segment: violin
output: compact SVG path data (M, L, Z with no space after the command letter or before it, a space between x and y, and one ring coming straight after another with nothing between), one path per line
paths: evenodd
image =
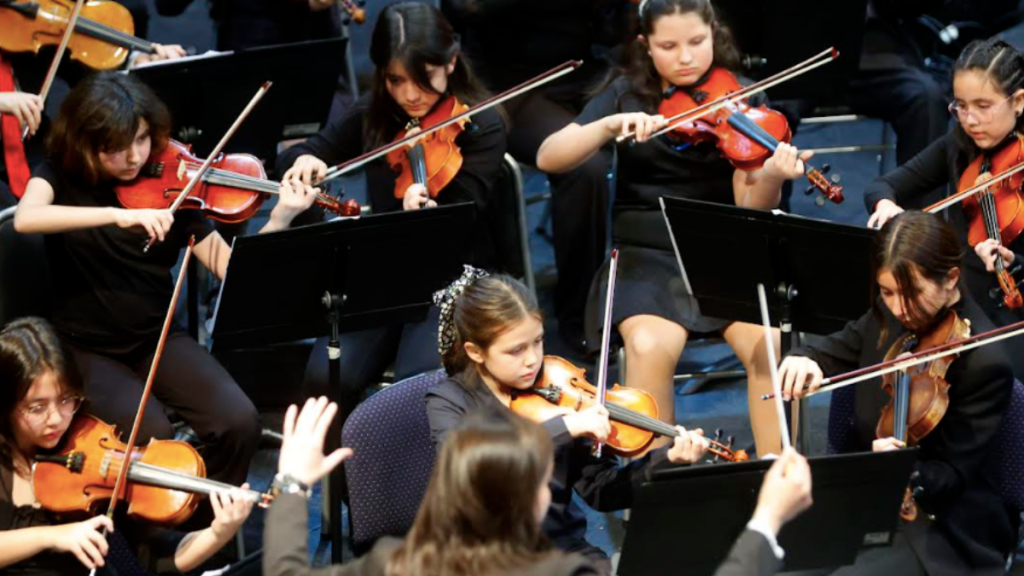
M738 170L751 171L760 168L774 152L780 142L791 142L792 134L786 119L782 114L763 105L754 107L742 100L735 100L691 121L679 123L669 132L675 139L692 144L714 142L725 158ZM734 75L725 69L717 67L711 69L702 82L692 86L682 87L674 86L669 89L659 105L659 114L667 118L678 117L715 101L723 100L744 88ZM805 174L811 184L807 191L808 195L816 189L835 204L843 201L842 187L824 176L828 169L827 165L820 171L806 163Z
M41 506L57 513L94 513L99 503L111 499L116 479L125 461L126 445L118 439L116 427L89 415L78 415L72 423L58 453L50 455L37 455L32 470L32 483L35 496ZM231 490L233 486L205 478L205 464L196 450L188 443L171 440L151 440L147 447L133 449L127 477L130 483L123 486L120 497L129 503L128 514L134 518L167 526L178 526L193 514L199 503L198 494L209 494L215 491ZM267 507L272 499L271 495L248 490L261 507Z
M907 369L887 374L883 377L882 389L891 396L890 402L883 408L876 430L876 437L881 438L894 437L909 446L914 446L935 429L946 413L949 405L949 383L944 379L949 367L957 355L948 355ZM919 336L909 333L902 336L889 349L884 361L893 361L902 355L966 340L971 333L969 320L961 318L951 309L941 321L927 334ZM917 506L913 499L914 494L908 486L901 508L901 519L911 523L917 516Z
M222 155L215 159L198 184L192 188L181 207L202 210L204 214L216 220L227 223L243 222L256 214L263 202L272 194L277 194L279 184L267 179L262 163L255 157L248 154L234 153ZM152 154L136 179L116 185L115 191L121 204L127 209L167 209L175 202L205 161L191 153L191 146L169 139L167 145L160 151ZM335 198L319 192L314 203L337 216L359 216L361 207L352 199L341 202Z
M117 68L123 65L131 50L154 54L156 51L152 43L134 36L134 24L130 12L120 4L107 0L88 0L83 6L68 45L72 58L95 70L108 70ZM0 0L0 49L10 52L38 52L44 45L55 45L59 43L66 29L75 2L68 0Z
M417 141L410 147L403 147L393 150L386 155L387 161L397 175L394 194L396 198L403 199L407 189L414 183L425 185L430 198L436 198L442 189L454 179L463 163L463 159L460 148L455 144L456 138L463 132L465 124L470 120L466 116L459 120L448 124L439 130L433 131ZM396 137L397 141L438 125L469 110L469 106L460 103L455 96L447 96L439 101L432 111L421 119L413 119Z
M509 409L522 416L540 423L563 414L565 407L578 412L596 404L597 388L585 380L586 371L557 356L545 356L542 372L533 388L525 391L514 391ZM650 444L656 435L674 437L679 435L677 428L658 420L658 406L653 397L645 391L616 385L608 390L605 404L611 420L611 432L604 444L615 453L625 456L632 456L642 453ZM718 459L733 462L749 461L749 456L745 451L732 448L733 439L729 438L727 444L718 441L717 437L710 444L708 451Z
M968 243L972 246L989 239L999 240L1002 245L1009 245L1019 237L1024 227L1024 200L1020 190L1024 182L1024 173L1018 172L974 195L963 200L963 208L969 222ZM1016 134L1014 140L994 154L983 154L973 160L961 176L957 190L963 191L974 187L979 175L995 172L1003 173L1024 163L1024 137ZM1002 304L1011 309L1018 309L1024 306L1024 299L1013 276L1014 271L1007 270L1001 256L995 259L995 272L1000 287L990 294L997 299L1002 292Z

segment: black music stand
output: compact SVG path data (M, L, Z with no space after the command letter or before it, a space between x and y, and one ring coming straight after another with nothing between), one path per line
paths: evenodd
M688 575L711 575L726 557L754 511L763 477L773 461L759 460L745 463L705 465L658 470L650 481L637 486L618 570L619 576L663 576L682 563ZM784 571L807 570L851 564L862 546L890 545L898 523L900 506L917 457L915 449L878 453L863 453L809 458L813 481L811 508L783 527L778 538L780 546L785 550ZM693 521L710 518L714 521Z
M263 160L268 170L273 170L279 141L316 134L326 121L346 60L346 38L329 39L258 48L143 67L132 72L154 90L168 106L175 124L174 138L193 145L197 154L203 156L212 149L241 112L263 82L272 80L273 86L227 145L225 152L248 152Z
M229 267L218 298L212 332L214 350L265 345L330 335L329 349L340 350L339 333L424 319L430 307L433 292L443 288L461 273L470 243L467 238L475 216L474 205L467 203L425 210L383 214L306 226L268 234L237 237L234 242ZM324 518L331 535L333 561L340 564L342 547L340 515ZM329 354L329 374L331 394L336 402L340 393L340 354ZM336 417L328 438L327 452L340 446L342 421ZM339 514L341 499L337 490L328 490L329 515ZM324 486L340 486L341 466Z
M663 197L661 203L687 291L696 298L701 313L709 316L758 324L762 322L757 290L758 283L765 285L772 323L781 328L781 347L783 356L794 346L793 335L797 332L825 334L841 329L846 322L857 319L870 309L872 298L870 275L875 230L785 214L692 200ZM800 451L807 454L807 434L799 433ZM801 401L799 424L802 429L806 424Z

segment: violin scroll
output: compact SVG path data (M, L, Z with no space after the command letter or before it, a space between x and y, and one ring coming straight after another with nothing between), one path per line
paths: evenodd
M366 16L365 11L360 7L364 5L364 0L339 0L339 3L344 13L343 22L346 26L351 23L362 24L365 22Z

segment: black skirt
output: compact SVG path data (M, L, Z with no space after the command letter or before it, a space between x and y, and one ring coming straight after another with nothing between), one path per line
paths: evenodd
M674 252L654 248L624 245L619 248L619 260L613 306L612 322L615 327L626 318L642 314L658 316L679 324L692 333L719 333L733 322L701 315L696 299L688 293ZM592 283L588 299L585 320L585 335L588 350L594 352L600 349L610 261L606 261Z

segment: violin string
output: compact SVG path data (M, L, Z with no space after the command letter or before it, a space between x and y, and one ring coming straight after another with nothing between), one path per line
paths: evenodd
M152 44L122 31L99 22L80 17L80 19L76 26L76 31L80 30L101 40L113 41L112 43L120 45L125 48L136 49L150 53L154 51Z

